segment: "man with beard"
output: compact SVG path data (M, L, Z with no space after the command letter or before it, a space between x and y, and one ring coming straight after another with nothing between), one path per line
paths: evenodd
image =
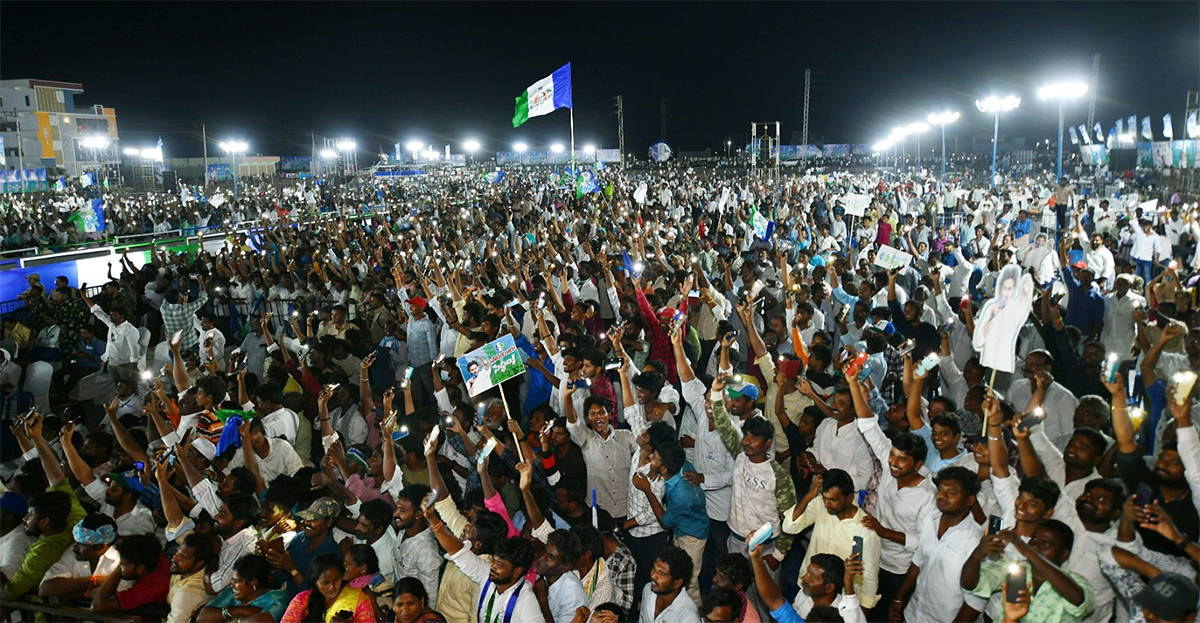
M112 518L106 515L97 513L89 514L72 529L73 545L47 572L39 586L39 595L43 597L65 596L82 598L95 584L96 578L105 578L116 570L119 563L119 555L112 545L117 537L116 526Z
M379 573L389 579L394 576L395 561L392 554L396 539L396 534L391 526L392 517L394 512L392 506L382 499L363 501L358 509L358 517L354 528L355 542L370 545L376 553L379 565Z
M1050 353L1044 350L1035 350L1027 354L1021 368L1024 377L1014 381L1009 389L1009 401L1019 410L1031 411L1036 406L1043 406L1045 413L1044 423L1046 434L1050 439L1056 439L1073 430L1073 416L1078 403L1076 396L1057 381L1051 373L1055 362Z
M478 593L473 593L477 620L488 623L547 623L533 589L529 587L525 578L534 560L534 551L529 541L521 537L513 537L502 540L495 545L491 562L486 561L468 547L440 520L429 528L440 545L447 553L447 558L480 588ZM426 505L424 512L428 521L437 521L437 515L431 505Z
M890 440L881 430L878 419L871 410L858 379L851 379L849 383L857 417L857 426L878 459L887 468L882 470L876 490L875 515L862 517L862 525L880 537L879 603L889 604L904 578L916 547L919 528L935 510L934 497L936 490L930 480L921 473L928 451L925 441L911 432L900 433Z
M166 602L169 586L171 564L162 554L162 547L153 535L140 534L124 537L115 547L120 555L118 573L111 574L96 588L92 596L91 611L100 614L134 610L145 605ZM121 581L134 583L130 588L118 592L118 586Z
M637 446L635 434L628 429L615 429L611 424L614 406L609 399L599 396L589 396L584 403L586 422L580 420L570 398L564 401L567 430L571 438L581 448L586 466L588 488L596 492L597 505L622 522L626 514L630 463ZM575 392L569 387L566 392Z
M1045 475L1061 487L1063 494L1055 511L1057 515L1062 516L1080 495L1088 482L1101 477L1096 469L1102 461L1108 447L1107 441L1101 433L1091 428L1077 428L1070 436L1064 450L1060 452L1047 436L1042 424L1036 424L1025 434L1017 434L1019 455L1025 476ZM999 450L1007 452L1003 446Z
M182 544L170 560L170 574L167 601L170 606L170 613L165 623L187 623L191 618L191 614L210 597L205 590L204 574L215 558L216 551L214 537L210 534L201 534L193 532L184 539Z
M878 573L880 566L880 536L862 524L867 513L854 504L855 490L848 474L841 469L832 469L814 478L806 497L789 513L785 514L784 531L793 534L800 534L810 525L814 527L802 569L807 569L813 557L820 554L832 554L844 560L852 557L855 538L863 541L861 557L864 572L854 589L863 608L873 608L878 600ZM850 578L853 585L856 578Z
M1100 567L1099 552L1135 539L1131 524L1120 530L1117 519L1122 517L1122 510L1127 496L1125 487L1116 479L1094 478L1084 482L1081 494L1074 498L1073 505L1060 498L1053 512L1054 517L1070 527L1075 536L1065 569L1078 574L1089 582L1094 592L1095 608L1085 621L1089 623L1101 623L1108 620L1112 614L1115 595L1111 584L1104 576ZM989 443L993 448L999 443L990 437L1000 435L1000 429L995 426L1000 420L999 409L989 404L989 436ZM1018 497L1017 508L1025 507L1024 512L1017 515L1017 529L1022 530L1021 515L1033 523L1037 504L1027 499L1023 502ZM1029 445L1029 431L1022 431L1015 425L1012 433L1018 438L1018 445ZM1011 499L1011 494L1005 495L1005 487L998 483L996 492L998 500L1005 498ZM1036 477L1041 472L1025 472ZM1043 518L1050 516L1043 511ZM1001 453L999 460L1004 461ZM1005 465L1003 472L1008 473Z
M581 547L578 537L568 530L556 530L549 535L545 542L545 549L537 561L538 578L533 587L533 591L537 598L542 613L546 620L556 623L571 623L575 616L577 609L588 605L588 599L580 579L572 570L579 558Z
M211 570L209 593L216 594L229 587L237 561L251 551L256 539L256 523L259 519L260 507L256 497L246 493L237 493L230 496L222 502L217 513L214 517L213 532L222 539L216 568Z
M396 502L392 520L392 527L397 535L394 548L395 578L414 577L420 580L428 595L428 604L431 609L436 609L441 557L435 537L422 513L421 504L430 492L429 486L414 484L405 487L396 497Z
M643 589L639 623L671 623L687 621L696 621L699 617L696 605L684 592L692 576L692 561L686 552L673 546L667 546L654 561L650 576L650 580Z
M930 514L920 526L916 550L905 578L889 607L889 618L894 621L902 620L915 622L959 620L960 610L970 611L971 607L966 605L958 582L963 565L978 543L984 531L970 516L980 488L978 475L962 466L952 466L944 469L932 479L936 487L935 502L938 512ZM911 595L912 599L905 604L906 598Z
M37 539L29 548L24 560L11 578L3 578L3 584L0 588L0 596L7 600L19 599L39 584L48 570L70 545L72 540L71 527L83 520L86 515L62 469L58 458L42 435L43 417L35 413L24 422L26 435L34 444L50 487L48 491L33 496L29 502L29 509L24 519L24 530L26 534Z
M85 490L100 506L100 512L114 518L119 536L139 534L153 534L157 528L152 512L138 500L143 487L137 478L127 478L122 474L114 472L99 478L93 475L92 470L76 449L73 442L75 423L69 422L63 425L61 446L70 468Z
M1149 485L1149 498L1146 502L1157 502L1172 520L1180 532L1186 535L1189 541L1196 541L1200 535L1200 521L1189 484L1184 475L1184 465L1175 441L1162 443L1151 468L1144 459L1143 451L1134 439L1135 428L1124 400L1116 400L1112 407L1113 431L1117 441L1116 465L1127 487L1145 494L1145 487ZM1185 550L1151 529L1139 527L1138 531L1148 548L1172 556L1187 557ZM1122 375L1117 375L1115 383L1106 383L1113 396L1125 396L1125 385ZM1155 384L1160 382L1151 374L1147 383ZM1147 376L1147 368L1143 365L1143 378Z

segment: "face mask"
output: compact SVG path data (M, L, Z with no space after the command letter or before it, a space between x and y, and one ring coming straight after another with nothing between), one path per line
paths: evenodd
M450 381L451 375L449 371L445 370L442 370L439 372L441 380L445 383Z

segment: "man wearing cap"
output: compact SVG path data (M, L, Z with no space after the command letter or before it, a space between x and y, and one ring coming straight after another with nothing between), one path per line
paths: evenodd
M317 500L307 509L296 514L302 525L302 532L295 536L285 551L268 549L265 554L268 560L280 573L273 574L273 579L277 582L283 582L286 578L286 589L292 595L307 587L305 575L312 560L323 554L342 555L341 551L331 532L336 519L342 513L342 506L335 498L324 497Z
M114 518L119 536L127 536L137 534L154 534L157 528L152 512L138 500L143 487L139 479L131 473L128 478L122 474L114 472L100 478L96 477L90 467L75 448L72 441L75 425L71 421L63 426L62 434L63 438L62 448L73 473L88 494L101 505L101 512Z
M0 572L5 577L10 577L14 575L25 557L26 552L36 539L21 528L22 522L28 510L28 500L21 494L11 491L7 491L0 495Z
M408 322L406 329L409 365L414 368L412 381L413 395L419 401L423 401L433 394L432 368L431 364L439 352L439 340L437 330L427 314L428 303L425 298L415 297L407 300Z
M1105 311L1105 300L1098 287L1094 284L1095 272L1084 262L1080 261L1063 270L1063 279L1069 295L1065 319L1066 325L1078 327L1085 341L1098 338L1103 327ZM1069 262L1067 258L1068 245L1062 244L1059 248L1060 258L1063 265L1068 266Z
M74 526L72 533L74 543L48 571L39 585L39 595L43 597L67 596L81 597L117 570L120 560L117 550L112 547L117 538L116 527L112 517L93 512ZM132 584L126 583L121 589L127 588Z

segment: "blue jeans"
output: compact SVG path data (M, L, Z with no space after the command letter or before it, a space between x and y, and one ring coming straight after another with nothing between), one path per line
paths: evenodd
M1134 258L1136 265L1136 274L1144 280L1144 285L1149 283L1154 277L1156 267L1153 261L1149 260L1143 260Z

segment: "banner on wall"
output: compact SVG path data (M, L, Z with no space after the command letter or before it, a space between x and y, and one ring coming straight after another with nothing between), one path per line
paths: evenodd
M9 193L41 192L50 190L46 169L13 170L5 170L0 178L0 192Z
M233 181L233 174L229 163L219 163L217 164L210 164L207 168L207 176L210 181Z
M1173 155L1172 161L1175 168L1200 168L1200 163L1197 159L1197 140L1178 140L1171 142Z
M1102 144L1095 144L1093 145L1083 146L1080 151L1082 160L1085 165L1092 166L1107 166L1109 161L1109 154L1106 145Z

